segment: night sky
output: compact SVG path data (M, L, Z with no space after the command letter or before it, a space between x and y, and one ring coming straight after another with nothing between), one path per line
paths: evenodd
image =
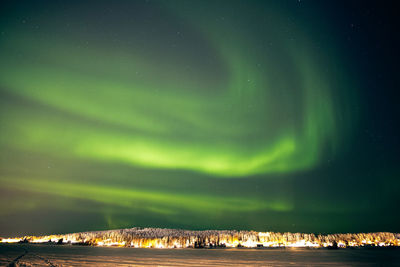
M0 235L45 234L134 227L160 227L194 229L238 229L321 233L386 231L399 232L399 157L398 94L399 39L395 3L372 1L150 1L2 1L0 5Z

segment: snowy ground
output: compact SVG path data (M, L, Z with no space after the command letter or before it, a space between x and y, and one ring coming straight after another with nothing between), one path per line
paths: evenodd
M290 265L299 266L400 266L400 248L380 248L370 249L364 248L337 250L300 248L258 249L152 249L130 248L96 247L42 244L0 244L0 266L131 266L135 265L144 266L259 266L286 266Z

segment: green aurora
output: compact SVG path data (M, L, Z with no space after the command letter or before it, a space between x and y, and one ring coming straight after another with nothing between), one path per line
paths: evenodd
M307 44L296 43L296 49L304 52L303 58L297 59L296 52L280 46L277 58L287 57L294 63L277 69L276 60L267 54L262 61L244 53L246 45L239 45L240 36L231 36L233 47L220 40L210 40L219 59L226 68L226 80L217 85L211 81L193 83L191 75L165 74L165 68L176 69L180 66L151 65L141 53L134 53L136 47L123 48L114 53L95 43L93 50L86 47L76 48L65 40L43 40L25 34L12 36L5 42L3 51L8 51L1 67L1 84L16 95L76 116L115 125L115 129L93 127L81 122L60 120L45 114L34 114L20 131L18 120L8 121L7 129L20 134L5 142L19 147L48 152L57 147L56 153L73 157L94 158L107 161L114 160L145 167L184 169L204 172L217 176L238 176L292 171L311 168L317 164L324 145L335 146L338 136L344 134L335 123L337 114L329 81L325 79L312 59L312 53L307 51ZM25 55L21 58L15 58L15 54L23 50ZM295 83L284 77L288 75L294 77ZM65 123L69 125L70 131L64 131ZM269 80L271 71L277 76ZM248 141L250 135L255 142ZM142 76L134 75L140 71ZM256 66L261 61L263 66ZM62 62L61 67L55 62Z
M299 229L310 230L306 217L328 212L337 213L336 203L317 196L302 204L296 203L296 181L305 182L329 162L339 158L352 138L352 126L357 124L357 114L350 112L350 106L358 101L356 84L346 73L345 61L339 48L332 44L315 45L324 26L313 29L300 17L296 23L289 22L290 9L270 3L246 5L238 0L227 7L227 2L159 2L135 1L116 4L111 11L108 3L94 2L57 5L43 2L35 6L10 5L0 23L2 34L0 44L0 124L1 169L0 180L3 198L11 199L8 204L1 204L2 229L6 219L12 220L24 212L33 218L59 216L49 224L66 220L64 224L50 227L59 232L140 225L194 228L217 228L286 229L297 224ZM49 227L40 226L46 219L38 219L38 225L25 228L12 227L3 231L49 231ZM346 205L339 200L343 212L365 209L354 204ZM334 227L319 227L320 231L331 231ZM329 221L328 215L320 223Z

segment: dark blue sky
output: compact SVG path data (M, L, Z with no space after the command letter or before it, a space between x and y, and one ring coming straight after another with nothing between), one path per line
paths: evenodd
M399 177L398 75L399 43L395 3L370 1L150 1L2 1L0 8L0 235L56 233L141 226L199 229L238 229L321 233L348 232L399 231L398 199Z

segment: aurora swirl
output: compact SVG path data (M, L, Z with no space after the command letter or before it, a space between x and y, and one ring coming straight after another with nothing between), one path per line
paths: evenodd
M122 2L112 7L102 2L95 4L91 1L79 4L51 4L44 2L26 9L10 4L8 15L1 22L0 63L1 121L0 144L3 149L1 182L3 191L28 195L13 202L13 208L2 208L3 215L12 214L12 210L33 212L41 208L63 210L67 212L85 212L94 205L98 210L93 213L105 218L107 227L128 226L133 218L142 216L157 224L186 226L206 215L217 227L230 225L225 221L218 225L222 212L229 218L237 218L240 213L260 214L293 212L296 207L291 191L280 190L272 192L273 188L283 188L285 183L321 168L329 161L341 157L342 149L352 138L352 126L359 119L350 112L350 106L358 102L356 82L347 75L340 49L332 45L318 44L320 28L313 30L302 17L295 23L287 19L291 11L276 4L245 4L239 0L228 7L225 2L187 3L181 1L157 2ZM23 205L25 197L33 204L29 208ZM334 203L316 210L334 209ZM181 218L189 212L195 219ZM200 222L193 227L208 227ZM260 189L254 193L251 184ZM252 226L248 221L238 225ZM245 16L237 15L241 9ZM250 186L242 190L244 183Z
M179 51L174 51L176 57L182 57L182 62L172 62L168 59L154 59L143 56L152 53L149 48L134 44L128 47L118 46L109 51L105 40L86 47L75 47L73 39L56 37L50 41L22 31L10 36L2 51L14 51L3 56L7 59L1 69L2 86L19 96L79 117L116 126L112 128L88 127L85 123L71 122L70 130L65 131L61 120L48 123L48 116L40 113L19 131L20 135L9 141L24 147L51 152L52 148L59 145L65 155L109 161L114 160L145 167L183 169L205 172L215 176L239 176L279 172L287 172L311 168L317 165L324 145L335 147L337 139L344 134L336 123L337 108L332 91L336 89L321 72L301 35L293 48L283 42L282 37L271 34L278 47L260 58L261 51L250 53L244 52L247 45L240 40L246 39L234 32L230 33L223 25L219 28L214 27L199 46L209 48L210 57L218 58L215 64L221 66L222 77L214 77L222 81L212 81ZM194 72L184 76L180 72L184 64L191 64ZM225 42L218 36L224 31L230 42ZM53 136L63 136L64 141L55 140L56 145L51 141ZM23 58L14 58L17 51L24 51ZM17 128L18 122L13 120L7 128ZM289 63L282 66L275 65L278 59ZM289 72L292 79L284 79ZM297 50L304 53L299 57Z

